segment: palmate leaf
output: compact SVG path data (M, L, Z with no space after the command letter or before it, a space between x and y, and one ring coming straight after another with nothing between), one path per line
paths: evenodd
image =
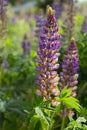
M41 118L43 118L48 125L50 125L46 117L42 111L39 107L36 107L35 109L35 113Z
M30 113L28 119L27 118L27 123L29 127L27 128L30 130L37 130L38 127L38 130L39 130L39 128L42 130L48 130L49 128L50 121L49 120L44 114L40 108L38 107L34 108L34 111L31 112L33 113Z
M67 87L65 87L61 92L60 97L67 97L71 95L72 91L71 89L67 89Z
M41 125L42 130L49 130L49 126L47 122L42 118L40 119Z
M35 110L35 111L40 118L44 120L44 123L46 123L48 129L48 126L50 129L53 125L54 124L54 120L49 117L50 113L50 111L55 112L55 109L51 109L51 107L48 107L48 109L46 108L45 110L45 107L43 112L42 110L44 109L42 108L37 107Z
M73 108L77 111L80 112L81 107L78 100L75 98L71 96L72 90L70 89L64 88L61 93L58 99L57 97L57 100L61 103L59 104L64 104L65 105L69 108Z
M83 117L77 117L79 118L75 121L79 122L77 123L81 122L85 123L86 121L87 120Z
M73 108L77 111L80 112L80 109L81 107L78 100L77 99L72 97L67 97L69 98L63 98L62 100L64 104L68 107Z
M70 122L68 127L63 130L87 130L87 125L83 124L86 123L86 119L83 117L78 117L75 121L72 117L72 120Z
M28 128L28 130L34 130L36 125L40 120L40 118L36 115L35 115L31 118Z
M39 128L42 130L48 130L52 123L50 118L42 111L40 107L35 107L29 114L28 112L29 115L26 121L26 122L28 126L29 130L37 130L38 129L39 130Z
M37 130L37 128L38 127L39 129L38 130L40 130L40 129L43 130L49 130L49 126L46 121L47 120L45 120L37 115L35 115L31 118L30 123L28 129L29 130ZM37 125L38 125L38 126L37 126Z

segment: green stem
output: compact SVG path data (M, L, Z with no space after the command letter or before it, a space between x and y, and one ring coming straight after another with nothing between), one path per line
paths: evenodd
M61 130L64 130L65 122L66 117L63 117L61 128Z

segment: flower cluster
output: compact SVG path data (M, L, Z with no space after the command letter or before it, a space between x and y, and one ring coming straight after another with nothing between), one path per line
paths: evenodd
M28 38L26 34L25 33L24 38L22 43L23 53L24 57L25 56L29 53L30 47L30 43Z
M8 5L8 1L6 0L0 0L0 25L1 23L0 28L1 33L0 36L2 34L3 36L3 33L7 32L6 26L7 22L6 9L6 8Z
M59 55L60 57L60 53L58 53L58 52L60 48L60 43L59 38L60 40L60 35L56 32L58 32L57 22L56 21L55 15L55 11L50 7L48 7L48 12L46 21L46 25L43 28L43 30L40 36L40 39L38 49L38 55L36 60L38 64L37 69L38 73L37 78L38 76L38 79L36 83L40 86L40 89L37 90L37 94L43 96L44 96L45 100L51 99L52 101L52 105L58 105L58 103L55 99L55 96L59 95L59 91L57 87L56 86L58 85L59 77L56 71L55 70L59 68L58 59Z
M77 80L78 76L77 72L79 68L78 66L79 62L78 50L77 49L76 44L74 39L72 38L70 43L66 51L66 55L65 53L64 58L62 65L62 72L60 74L60 85L62 89L65 87L72 89L72 95L71 96L75 97L76 95L77 83L79 82Z

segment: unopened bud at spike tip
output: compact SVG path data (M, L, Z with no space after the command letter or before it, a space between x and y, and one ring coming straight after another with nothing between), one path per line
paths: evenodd
M48 15L52 15L55 11L51 8L53 7L47 6L47 11Z
M72 36L71 41L75 41L75 38L73 37Z

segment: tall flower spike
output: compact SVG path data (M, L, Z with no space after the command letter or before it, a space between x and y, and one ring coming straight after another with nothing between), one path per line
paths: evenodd
M5 34L7 31L6 25L7 23L7 19L6 12L6 8L8 4L8 0L0 0L0 31L1 33L0 34L1 36Z
M58 59L58 58L60 54L59 52L58 54L58 52L60 48L60 41L59 43L60 36L61 35L57 34L58 30L57 24L55 16L55 11L50 7L48 7L47 15L46 24L43 29L42 34L41 32L40 39L38 49L38 55L36 60L38 64L37 68L36 68L38 73L37 78L38 76L38 79L36 83L40 86L40 89L37 90L37 94L43 96L44 96L45 101L46 100L51 99L52 101L52 105L58 105L58 103L55 99L55 95L56 97L59 93L59 91L57 87L56 86L58 85L59 77L56 71L55 70L59 68Z
M87 33L87 17L86 17L83 22L82 27L82 32Z
M22 43L23 53L24 57L25 56L29 53L30 47L30 43L28 38L26 34L25 33L24 38Z
M36 17L36 25L35 34L36 38L39 38L40 36L41 30L42 32L42 27L44 26L46 21L44 20L42 16L43 14L42 10L40 10L40 12L36 15L35 19Z
M78 73L77 72L79 68L78 63L79 65L79 60L78 51L76 45L75 40L72 38L70 43L66 51L66 55L65 53L64 58L62 65L62 72L60 74L60 85L62 90L65 86L66 87L72 89L72 95L71 96L75 97L76 95L77 83L78 83L77 79L78 77Z
M52 8L53 6L53 8L56 12L55 16L58 21L59 16L60 17L62 10L62 4L60 0L54 0L53 4Z
M76 2L77 4L76 0L67 0L65 6L65 12L68 12L66 13L68 14L65 13L64 16L66 16L64 22L65 28L64 26L65 30L65 33L63 35L63 39L66 39L67 36L69 40L71 39L74 33L74 18L76 10Z

